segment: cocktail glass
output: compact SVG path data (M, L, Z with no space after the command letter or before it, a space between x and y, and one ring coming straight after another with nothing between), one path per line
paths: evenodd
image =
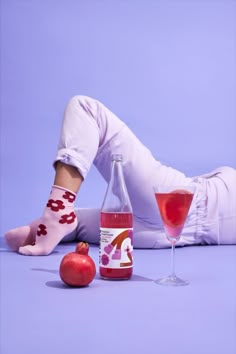
M171 245L171 274L164 278L158 279L154 282L161 285L177 286L188 285L190 282L183 280L176 276L175 271L175 246L181 236L181 233L185 223L193 198L195 190L195 185L181 186L166 186L164 185L154 188L155 197L159 209L165 232L167 238Z

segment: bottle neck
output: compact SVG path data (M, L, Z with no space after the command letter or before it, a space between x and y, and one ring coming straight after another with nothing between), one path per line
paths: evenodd
M102 207L102 211L107 212L107 211L112 212L119 212L132 213L132 209L129 197L126 186L123 170L122 159L118 158L113 158L111 166L111 174L110 179Z

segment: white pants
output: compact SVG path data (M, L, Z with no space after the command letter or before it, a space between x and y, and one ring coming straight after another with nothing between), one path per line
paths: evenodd
M169 247L169 243L165 236L153 192L153 187L160 184L187 185L194 182L197 188L191 208L180 240L177 245L212 244L236 244L236 170L229 167L222 167L206 175L192 178L186 177L183 173L162 164L153 157L151 153L137 138L125 124L100 102L91 98L83 96L75 96L69 102L65 112L57 154L55 161L59 161L76 167L84 179L93 163L107 182L109 180L111 155L115 153L123 154L123 164L126 183L133 209L134 217L134 248L158 248ZM79 222L77 229L71 234L66 236L63 241L73 241L84 240L90 243L99 243L99 209L77 209Z

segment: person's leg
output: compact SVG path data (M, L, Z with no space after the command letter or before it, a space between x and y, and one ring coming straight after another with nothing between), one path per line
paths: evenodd
M77 228L77 217L73 219L74 207L74 198L93 161L98 149L98 146L104 144L115 135L124 124L111 113L111 125L99 118L99 103L92 99L81 96L75 96L69 102L65 111L61 132L58 148L58 153L54 164L56 172L54 183L47 205L41 218L28 225L10 230L5 235L6 241L9 247L14 251L19 250L20 253L27 255L44 255L49 254L58 243L67 235ZM73 201L63 198L64 189L66 192L74 194ZM62 215L72 215L69 224L61 221ZM57 211L58 201L62 208ZM48 229L45 231L46 223L47 219Z
M88 114L76 98L72 98L68 104L64 116L60 140L58 149L62 155L55 160L55 174L54 185L64 189L75 194L77 193L84 178L89 169L95 155L97 151L98 145L99 134L95 124L91 123L92 119L87 118ZM23 254L32 255L49 254L56 245L60 242L62 238L76 228L77 222L77 217L72 224L61 224L57 221L59 214L68 214L65 209L56 214L51 208L46 206L42 217L47 217L50 221L52 232L47 233L47 237L37 236L37 231L40 235L40 230L37 230L39 225L44 225L44 222L40 218L27 225L9 230L5 235L6 242L10 249L14 251L18 251ZM73 151L73 147L80 144L81 153L81 170L74 166L74 162L73 158L77 153ZM63 201L64 199L58 189L52 188L51 193L55 191L57 192L50 195L49 199ZM74 207L74 200L73 203L67 203L71 213ZM60 227L61 232L56 231L52 225L54 220L54 224ZM58 215L55 220L52 217ZM67 157L72 154L74 156Z
M86 96L75 96L68 103L64 116L58 147L58 152L54 164L56 172L54 184L62 190L62 188L74 193L76 195L83 180L86 176L90 168L99 149L115 136L121 130L124 125L110 110L105 117L102 115L103 105L99 102ZM67 204L66 209L62 209L58 211L53 210L54 204L48 203L45 209L39 225L44 230L38 229L35 238L35 245L30 245L18 248L20 253L26 255L48 255L62 239L76 229L77 223L77 216L68 226L66 223L62 225L61 218L64 215L69 215L74 212L74 199L73 203ZM65 206L65 201L58 188L53 187L49 202L53 199L53 203L58 201ZM47 235L41 235L42 231L44 233L45 226L47 226ZM19 229L21 233L26 231L26 227ZM5 236L8 237L8 245L10 237L9 233Z
M75 96L70 101L65 112L55 165L60 166L60 171L57 173L55 181L59 187L68 189L72 193L76 193L82 181L86 176L93 162L107 182L110 177L110 167L111 155L114 153L121 153L123 157L124 172L129 194L133 208L135 220L139 222L142 227L147 228L151 230L160 229L161 225L160 218L158 217L157 208L152 188L157 184L165 183L180 184L189 184L189 179L184 174L169 167L163 165L158 161L155 160L151 153L137 138L123 122L115 116L112 112L99 102L90 98L82 96ZM36 246L31 246L21 247L19 251L24 254L49 254L57 244L68 232L62 232L64 226L60 225L60 231L56 239L52 236L55 232L47 233L43 239L41 235L36 240ZM49 214L48 206L45 211L48 220L58 224L58 218L52 218L52 209ZM59 199L61 204L62 195L56 195L56 200ZM77 220L70 226L76 228ZM77 181L78 175L82 179ZM73 208L73 205L66 205L69 207ZM70 166L69 170L64 165ZM40 248L43 244L43 250ZM59 160L62 164L58 164Z

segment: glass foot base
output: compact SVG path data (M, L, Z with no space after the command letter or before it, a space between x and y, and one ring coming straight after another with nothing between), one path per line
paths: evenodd
M171 275L169 276L161 279L157 279L155 282L156 284L168 286L180 286L189 285L189 282L181 279L176 276Z

